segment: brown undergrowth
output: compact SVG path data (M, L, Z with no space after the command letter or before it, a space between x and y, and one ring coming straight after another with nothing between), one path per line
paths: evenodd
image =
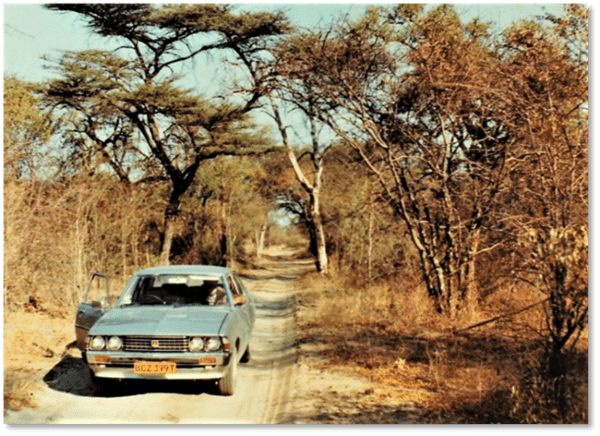
M408 399L422 411L422 423L587 423L587 335L569 353L570 370L564 383L569 406L567 411L558 412L549 384L542 379L544 356L543 315L534 295L499 294L462 314L453 321L435 313L423 292L411 292L409 286L387 285L358 290L343 284L342 280L310 275L304 277L302 289L299 293L298 335L301 351L317 367L334 368L361 376L381 385L380 395ZM515 314L528 305L531 309ZM497 318L503 312L506 316Z

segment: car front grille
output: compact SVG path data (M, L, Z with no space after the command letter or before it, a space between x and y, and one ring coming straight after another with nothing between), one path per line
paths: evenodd
M124 338L123 349L125 351L143 351L151 352L155 351L166 352L184 352L189 351L188 343L189 341L188 337L181 336L175 337L159 337L137 336L127 336Z

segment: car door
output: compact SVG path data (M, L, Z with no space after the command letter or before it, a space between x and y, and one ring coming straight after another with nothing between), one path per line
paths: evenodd
M85 341L88 333L91 328L110 308L109 277L104 274L95 272L91 274L85 295L77 310L75 324L76 338L76 342L79 349L84 350L85 346Z
M245 304L235 305L234 309L236 316L239 320L241 329L243 331L242 342L242 346L246 346L249 341L252 328L253 322L250 310L251 305L247 300ZM229 274L227 278L228 285L235 300L237 294L239 296L243 295L242 291L234 279L233 275Z
M247 299L248 303L246 309L250 321L250 325L253 326L256 318L256 313L255 304L251 293L248 291L240 277L234 273L233 276L234 280L238 286L238 288Z

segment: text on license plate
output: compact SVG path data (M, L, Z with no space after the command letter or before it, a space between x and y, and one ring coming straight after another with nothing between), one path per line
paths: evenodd
M154 375L167 374L176 373L176 362L134 362L134 373L139 374Z

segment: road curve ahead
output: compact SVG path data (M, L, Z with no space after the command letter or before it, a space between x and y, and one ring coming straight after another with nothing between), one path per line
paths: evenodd
M268 263L268 268L255 271L244 280L255 298L257 307L257 319L251 343L251 362L239 366L236 394L230 397L218 396L213 383L191 382L134 382L122 383L103 392L94 392L91 387L91 381L84 364L78 356L68 354L47 373L35 394L38 408L6 412L5 424L169 424L267 424L288 422L293 409L296 386L294 375L297 357L295 348L294 303L294 285L300 273L311 268L310 262L280 260Z

